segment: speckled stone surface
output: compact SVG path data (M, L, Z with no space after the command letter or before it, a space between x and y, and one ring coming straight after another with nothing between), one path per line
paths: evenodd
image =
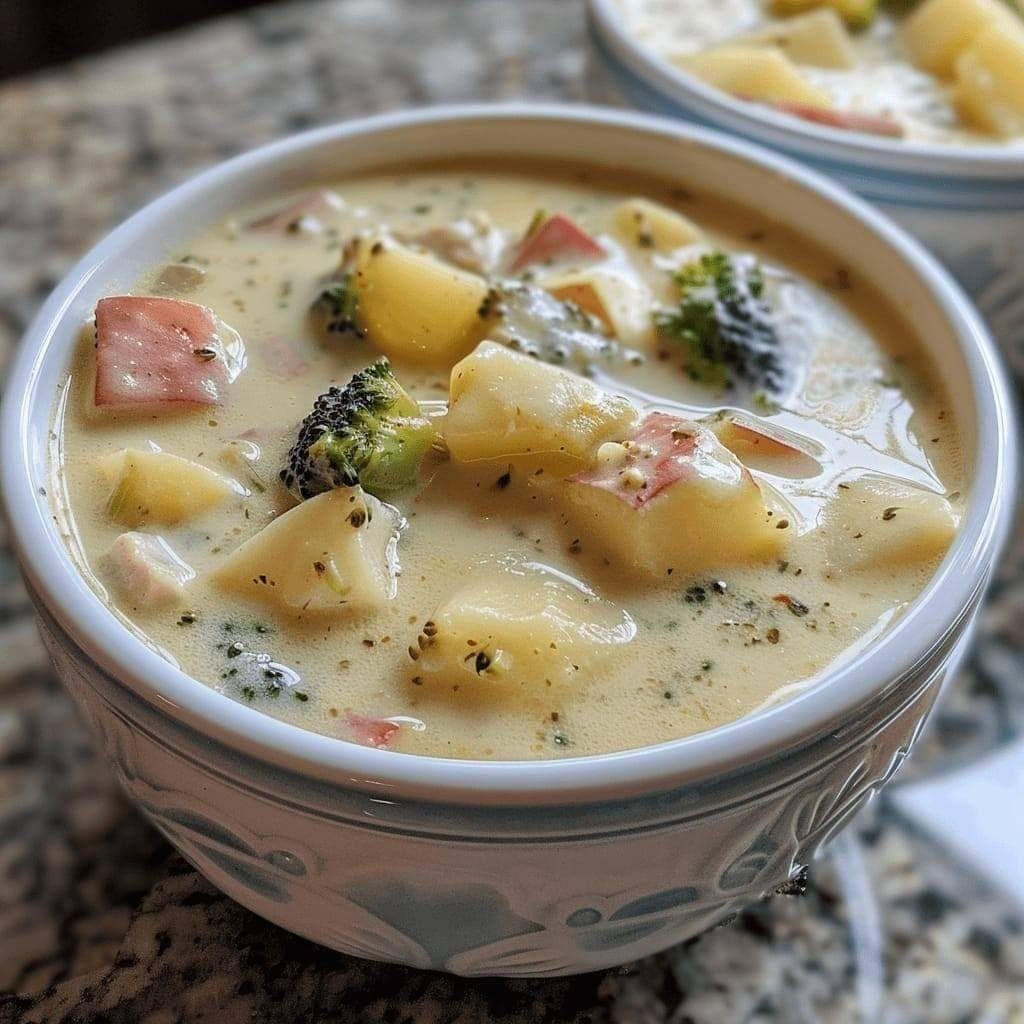
M43 658L0 523L0 1022L140 1022L241 1021L524 1022L868 1022L948 1024L1024 1021L1024 924L1002 894L900 818L889 800L876 804L814 869L806 897L778 898L682 948L606 975L549 982L466 981L354 960L323 950L263 922L213 891L124 801ZM411 104L524 97L570 101L581 99L583 58L582 6L574 0L349 0L283 6L217 22L45 75L0 85L0 368L5 364L28 318L67 267L98 235L150 197L224 156L301 127ZM981 624L978 646L901 783L973 759L1024 731L1024 538L1019 530Z

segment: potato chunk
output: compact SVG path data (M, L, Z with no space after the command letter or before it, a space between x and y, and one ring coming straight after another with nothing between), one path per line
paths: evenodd
M998 0L925 0L904 21L902 27L903 40L913 62L931 73L947 77L952 75L958 57L985 30L995 25L1007 29L1013 17Z
M452 369L450 389L450 408L441 428L453 460L460 462L499 460L570 471L579 467L602 440L628 433L636 419L635 409L626 399L608 394L589 380L491 342L485 342Z
M845 23L854 29L864 28L871 23L877 12L878 0L772 0L772 9L774 13L786 16L793 15L823 7L830 8L837 12Z
M598 449L593 466L569 479L568 514L585 545L594 545L622 569L659 577L676 576L733 563L774 556L797 527L789 518L771 515L761 490L749 471L704 427L664 413L651 413L623 443L607 442Z
M625 241L643 248L652 248L658 251L669 251L700 242L704 236L702 230L693 222L678 212L662 205L643 198L636 197L625 200L615 208L613 219L616 231Z
M107 513L112 519L126 526L135 527L150 523L173 525L193 518L228 501L231 497L245 495L245 489L235 481L190 460L161 451L126 449L101 459L100 469L115 485L108 502Z
M625 611L604 600L581 583L536 563L511 562L480 574L442 603L426 623L410 653L414 660L412 672L422 682L459 687L460 695L507 693L526 688L543 694L548 687L586 683L587 671L607 655L633 639L636 625Z
M621 273L609 269L593 268L545 279L541 284L548 291L563 302L572 302L602 322L612 335L629 345L640 345L650 340L654 334L651 315L653 299L649 289Z
M941 556L949 546L957 530L958 518L949 501L942 496L891 477L867 474L839 489L827 513L834 526L828 556L829 564L840 571L897 570L918 563L927 563Z
M244 543L211 574L214 581L225 590L296 612L337 613L350 609L380 606L395 595L396 551L399 517L395 510L357 488L338 488L310 499L286 512Z
M1024 135L1024 26L1015 26L1011 29L995 26L984 30L957 59L954 101L962 117L966 122L1000 137L1009 138Z
M742 37L740 42L758 45L767 45L776 47L795 63L826 68L845 69L854 67L857 62L857 56L848 32L842 20L833 8L821 8L805 14L794 17Z
M828 95L805 78L794 63L779 50L769 47L730 45L686 57L678 61L679 66L719 89L745 99L766 102L789 102L821 107L832 106Z
M489 289L484 278L444 263L429 253L417 251L392 241L379 240L361 245L357 257L355 275L360 321L374 345L393 359L437 367L449 367L469 352L485 331L487 324L479 312Z

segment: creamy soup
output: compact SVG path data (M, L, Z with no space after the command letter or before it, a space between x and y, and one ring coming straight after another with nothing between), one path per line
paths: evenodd
M853 271L760 211L731 207L703 189L566 166L484 165L384 171L241 211L96 308L57 404L55 452L57 508L84 573L122 620L165 657L222 694L313 731L395 750L447 757L525 759L595 754L680 738L749 714L877 639L912 602L949 546L963 506L957 427L943 393L908 326Z
M956 145L1018 141L1024 133L1024 23L1011 0L910 0L878 4L878 0L721 0L713 4L695 0L616 0L629 33L673 64L736 96L825 126L911 141Z

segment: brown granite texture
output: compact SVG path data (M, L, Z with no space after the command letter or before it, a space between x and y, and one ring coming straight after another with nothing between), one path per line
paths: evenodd
M1002 897L907 825L887 803L875 808L814 870L809 895L756 906L736 922L664 955L605 975L539 983L462 980L348 959L281 932L221 897L174 853L123 800L42 656L0 523L0 1024L342 1021L421 1022L776 1022L1004 1022L1024 1020L1024 941L1021 922ZM102 232L152 196L228 154L307 126L412 104L521 97L568 101L582 98L583 13L579 0L340 0L260 9L0 87L0 369L29 317L66 268ZM1017 537L983 622L977 649L908 775L977 755L1024 729L1021 634L1024 617L1024 542Z

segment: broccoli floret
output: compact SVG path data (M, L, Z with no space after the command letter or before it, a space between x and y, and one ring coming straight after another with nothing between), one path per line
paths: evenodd
M674 277L682 296L676 309L655 312L655 324L661 338L684 345L687 357L686 370L693 379L712 386L729 387L739 381L770 394L778 393L784 382L784 371L780 356L780 347L770 308L764 297L764 279L760 268L751 257L732 256L720 251L714 251L681 268Z
M541 287L521 281L505 280L493 284L479 311L481 318L494 322L488 337L515 350L524 352L545 362L570 367L582 373L588 373L598 363L637 362L639 354L610 338L602 323L575 303L562 301Z
M326 317L326 330L336 333L349 333L359 337L364 337L366 332L358 320L359 297L351 273L341 273L324 286L312 305L312 313Z
M381 498L415 483L421 459L433 441L435 431L431 421L422 416L418 405L399 385L387 360L381 359L354 375L344 388L335 386L317 398L312 411L303 422L280 477L287 488L300 499L306 499L336 487L361 485L368 492Z

